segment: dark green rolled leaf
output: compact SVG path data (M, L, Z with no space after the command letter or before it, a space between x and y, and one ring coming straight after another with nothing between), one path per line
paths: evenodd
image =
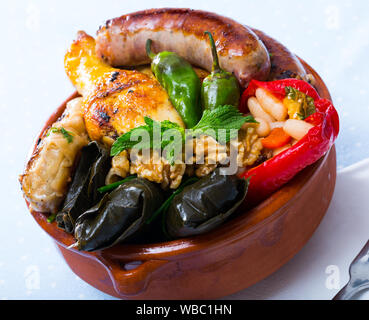
M147 230L148 226L145 222L159 208L163 201L162 191L159 186L147 180L140 178L135 178L118 186L115 190L110 193L105 194L99 203L82 214L76 221L75 233L75 237L77 241L77 246L80 250L93 251L113 246L118 243L132 241L143 234Z
M79 161L75 172L74 177L69 189L61 211L57 214L56 219L59 227L70 233L73 232L76 219L86 210L98 202L102 198L102 194L98 192L98 188L105 184L105 178L110 168L110 159L109 150L99 144L94 140L82 149L81 157Z
M211 174L203 178L197 182L184 188L183 192L175 196L168 210L166 217L166 229L169 235L174 238L185 237L204 233L210 231L224 222L237 208L242 202L246 196L248 185L248 180L240 179L234 175L222 175L219 168Z

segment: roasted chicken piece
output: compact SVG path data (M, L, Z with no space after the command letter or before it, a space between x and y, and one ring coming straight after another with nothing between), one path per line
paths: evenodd
M83 114L81 102L83 98L77 98L70 101L67 105L66 109L60 119L54 123L50 129L43 136L27 165L24 174L20 176L20 181L25 198L29 201L31 207L38 211L56 213L65 196L69 182L70 182L75 162L75 158L82 148L88 143L88 139L83 119Z
M84 32L79 31L77 39L71 46L65 57L65 68L68 76L79 92L84 98L84 117L87 131L91 139L110 144L120 135L144 123L144 115L158 121L169 120L184 126L182 119L170 102L168 95L165 90L156 79L147 72L142 72L134 70L127 70L112 68L95 56L95 40Z
M88 143L89 139L102 141L110 145L114 138L135 127L144 123L143 117L148 116L159 121L167 119L183 126L182 119L172 105L166 92L147 68L140 71L114 69L96 57L95 52L95 40L83 32L79 32L77 39L72 44L65 57L65 69L68 76L82 96L69 102L65 111L62 116L42 137L36 149L26 167L24 174L19 177L24 195L33 209L44 212L56 213L65 197L68 185L72 178L75 161L82 147Z

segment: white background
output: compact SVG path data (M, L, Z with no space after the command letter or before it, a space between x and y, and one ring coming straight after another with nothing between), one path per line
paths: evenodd
M363 0L321 1L314 0L306 1L253 1L249 0L237 1L122 1L76 1L0 1L0 21L2 33L0 56L0 125L2 138L0 164L1 176L0 193L1 197L0 232L0 298L17 299L75 299L110 298L86 284L71 272L57 253L52 242L39 228L28 213L21 194L17 176L22 172L27 153L38 131L51 112L74 90L63 70L63 55L79 29L94 35L99 25L107 19L138 10L153 7L188 7L214 11L261 30L282 42L316 69L328 85L341 118L341 131L337 144L339 169L345 167L369 156L368 121L369 117L368 84L369 3ZM261 293L260 298L269 298Z

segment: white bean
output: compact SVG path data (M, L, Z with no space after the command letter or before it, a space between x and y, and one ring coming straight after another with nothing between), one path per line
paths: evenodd
M273 117L263 110L258 101L255 97L250 97L248 100L248 107L250 111L254 118L259 117L257 118L261 118L264 120L268 122L272 122L276 120Z
M302 120L290 119L288 119L285 123L284 127L283 128L286 133L292 137L297 140L299 140L304 137L307 133L307 132L314 126Z
M267 136L270 132L270 127L268 122L261 118L257 117L255 117L255 120L259 123L256 129L256 134L257 132L258 136L263 137Z
M257 99L262 108L268 113L273 116L276 120L281 121L286 119L287 115L287 109L283 104L283 103L263 89L261 88L257 88L255 94Z
M275 129L276 128L283 128L285 123L284 121L278 121L280 122L275 121L277 122L271 122L269 123L270 129L271 130Z
M273 156L275 156L291 147L291 144L286 144L288 145L285 145L279 148L273 150Z

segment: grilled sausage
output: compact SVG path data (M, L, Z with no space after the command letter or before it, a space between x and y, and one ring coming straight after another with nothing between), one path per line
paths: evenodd
M129 14L108 21L97 31L96 48L97 55L113 66L133 66L145 64L150 62L145 50L145 43L148 38L153 39L153 52L168 51L176 52L192 64L210 71L212 66L212 57L209 42L204 32L209 30L215 39L221 67L227 71L233 72L240 82L241 86L246 87L251 79L265 80L269 74L270 68L270 61L268 52L264 45L252 30L228 18L209 12L187 9L162 8L164 9L152 9Z
M271 68L270 73L267 79L269 81L282 79L287 78L296 78L304 80L312 83L312 75L308 75L305 69L302 64L294 54L290 51L283 45L274 39L267 35L261 31L252 28L253 32L259 37L266 47L269 53L271 61Z

